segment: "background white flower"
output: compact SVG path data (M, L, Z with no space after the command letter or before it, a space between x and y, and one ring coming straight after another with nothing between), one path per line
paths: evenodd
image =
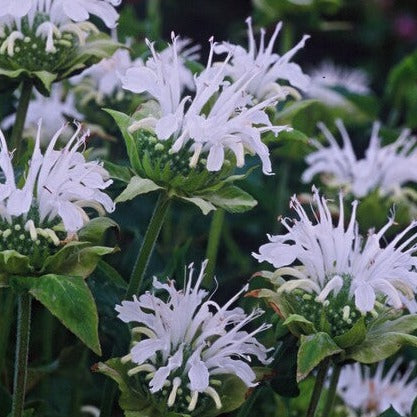
M330 146L325 147L317 139L310 142L318 149L305 158L309 166L302 176L303 182L310 183L316 174L324 174L330 177L327 181L324 177L327 184L334 186L343 186L357 198L362 198L378 188L383 195L391 193L400 192L401 187L408 182L417 182L417 156L416 139L410 136L410 131L405 128L395 142L382 146L379 134L380 124L374 123L369 145L363 158L358 158L355 154L351 141L342 121L338 120L336 124L343 139L342 147L324 124L320 123L319 127Z
M23 216L25 223L25 228L34 235L42 228L57 219L61 219L65 229L69 234L76 233L89 219L86 209L93 208L104 215L104 210L109 212L114 210L114 202L102 191L112 183L106 170L98 162L87 162L79 150L84 145L89 132L81 134L82 127L78 126L76 131L63 149L55 150L55 145L66 126L57 131L43 155L40 149L41 125L39 125L35 146L22 189L18 187L19 179L15 178L11 155L8 150L4 136L0 132L0 170L6 180L0 184L0 218L12 225L14 219ZM30 216L35 210L36 214L34 218Z
M373 310L377 297L397 309L404 307L404 296L412 300L417 289L417 273L415 269L417 259L413 256L417 251L417 222L413 222L384 247L381 243L388 228L395 222L391 217L386 225L377 232L371 231L365 240L359 233L356 217L357 200L352 205L352 213L347 227L345 227L343 199L341 193L339 198L340 212L336 227L325 198L319 195L317 190L313 188L313 199L316 210L312 206L313 223L295 195L291 200L291 205L299 219L282 219L281 222L287 231L284 235L268 236L271 242L260 247L259 254L252 255L261 262L266 261L278 268L282 268L282 274L295 277L281 286L279 291L290 291L297 288L317 294L317 301L324 302L333 293L337 294L346 284L358 310L365 313ZM302 263L300 267L294 266L295 261Z
M378 416L392 406L401 416L410 416L414 399L417 397L417 378L410 378L415 369L415 363L409 363L404 373L399 369L402 363L402 359L398 359L388 370L384 375L385 362L380 362L374 374L371 374L369 367L362 366L357 363L350 365L344 366L342 370L337 390L338 394L349 407L361 413L360 416L374 417Z
M360 69L354 69L338 66L329 61L325 61L309 72L310 80L308 87L305 92L308 97L317 99L330 106L350 106L349 102L341 93L337 91L339 87L347 92L361 95L367 95L370 91L370 81L366 72Z
M239 79L232 83L225 80L227 73L227 65L231 57L229 54L224 63L213 65L213 59L215 44L211 40L211 49L206 68L194 78L195 98L181 97L182 88L180 76L180 65L176 43L178 39L174 38L171 50L172 56L170 60L163 59L154 49L153 45L148 43L153 55L152 60L147 62L146 67L136 68L128 70L123 82L125 88L136 93L146 92L157 101L158 107L150 116L132 124L131 131L142 129L153 129L160 140L173 139L172 151L177 152L190 141L193 154L190 160L190 166L195 166L201 155L206 154L208 171L219 171L223 165L225 158L225 152L230 151L234 154L239 167L244 166L244 156L246 152L256 154L261 158L264 173L271 174L271 166L268 147L261 141L261 133L271 131L276 134L283 130L288 130L287 126L273 126L264 110L275 103L278 97L276 96L255 104L251 95L247 91L248 85L258 73L246 73Z
M265 29L261 28L261 40L257 48L252 25L252 19L248 18L246 21L248 28L248 50L238 45L231 44L227 42L217 45L215 49L217 53L231 53L232 57L227 67L227 75L231 77L235 82L247 73L257 72L256 76L253 78L248 86L248 92L258 99L261 100L267 97L278 95L283 99L289 94L291 94L298 98L299 95L296 89L306 90L309 84L309 79L308 75L304 74L300 66L290 61L299 50L304 47L306 41L310 36L304 35L302 39L298 44L281 56L273 52L275 41L282 27L282 21L277 24L274 32L269 41L268 45L265 45ZM279 81L284 81L289 83L293 88L280 84Z
M167 388L167 405L173 407L178 397L188 398L188 411L194 411L200 396L206 395L212 398L217 408L221 408L221 401L216 389L216 376L232 374L237 376L249 387L256 385L255 374L248 363L251 356L255 356L263 364L269 363L267 356L268 350L253 337L270 326L265 324L249 333L243 327L264 312L256 310L247 316L241 308L229 308L247 288L242 290L222 307L210 299L205 300L209 294L200 287L204 275L205 261L197 279L193 284L194 269L192 263L189 268L190 272L184 290L177 289L173 281L164 284L154 279L153 286L155 291L165 292L168 298L147 292L132 301L124 301L116 308L122 321L136 324L132 331L145 337L135 344L123 361L131 361L138 365L129 372L130 376L143 373L149 377L144 379L149 386L150 392L155 393Z
M82 120L83 116L78 112L75 106L75 97L71 91L65 94L61 84L53 84L51 91L50 97L46 97L35 90L34 97L30 102L25 123L25 134L35 137L38 129L39 120L42 119L42 129L41 144L47 144L52 136L69 120ZM1 125L2 129L8 129L12 127L15 121L15 113L4 119ZM68 132L73 133L70 126L68 126Z

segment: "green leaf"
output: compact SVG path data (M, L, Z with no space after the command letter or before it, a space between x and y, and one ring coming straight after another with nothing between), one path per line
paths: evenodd
M384 411L383 413L378 416L380 417L404 417L400 414L391 406L388 410Z
M250 210L257 205L257 201L249 194L241 189L235 186L231 185L226 185L216 192L211 194L203 195L202 196L204 199L209 201L217 207L222 208L231 213L242 213Z
M88 242L70 242L63 247L59 252L47 258L42 269L41 273L53 273L61 275L68 275L79 276L85 278L89 276L94 270L101 257L115 252L116 249L102 246L93 246Z
M11 70L0 68L0 78L5 78L18 80L20 81L26 78L32 78L36 87L42 94L47 96L50 93L52 84L57 79L57 75L46 71L39 71L31 72L25 69Z
M20 254L14 250L8 250L0 252L0 270L2 273L16 275L27 274L33 271L30 265L30 261L28 257Z
M313 323L305 318L306 317L296 314L292 314L284 321L283 325L287 326L293 324L291 323L297 324L301 324L303 329L307 334L310 333L316 332L316 330Z
M137 173L141 172L141 164L139 158L137 147L134 139L130 132L129 133L128 127L131 125L132 119L131 117L121 112L116 111L109 109L102 109L113 117L117 124L120 130L125 141L128 156L132 167L135 171Z
M200 208L204 215L207 215L210 211L215 210L216 210L216 207L211 203L199 197L183 197L181 196L180 198L197 206Z
M98 263L98 264L96 269L98 274L101 274L105 276L106 280L111 282L117 286L122 288L125 289L127 288L127 283L119 273L110 265L106 262L102 260L101 259Z
M366 336L366 332L365 317L361 317L354 325L354 326L345 333L341 335L334 337L334 341L338 344L337 345L344 349L355 346L361 344L365 340Z
M124 202L130 200L131 200L140 195L155 191L162 188L152 181L152 180L139 177L140 176L135 176L131 178L131 179L125 190L115 199L116 203Z
M98 315L94 299L90 291L83 278L50 274L38 277L12 277L9 281L12 288L17 291L26 290L36 299L41 303L55 316L72 332L92 350L97 354L101 356L101 350L98 335Z
M297 360L297 380L298 382L306 378L311 371L324 359L328 357L342 352L342 350L332 339L329 334L322 332L306 336L302 335Z
M108 171L111 178L127 183L129 183L130 180L132 176L132 173L129 167L116 164L113 163L105 160L104 164L104 168Z
M97 217L89 221L78 233L79 240L83 242L87 241L95 245L100 245L103 241L106 233L108 229L113 228L118 228L117 222L108 217Z
M403 346L408 345L417 347L417 337L409 334L417 329L417 315L405 315L395 320L383 321L377 323L369 329L365 339L362 343L350 349L347 359L352 359L362 363L371 364L385 359L393 355Z

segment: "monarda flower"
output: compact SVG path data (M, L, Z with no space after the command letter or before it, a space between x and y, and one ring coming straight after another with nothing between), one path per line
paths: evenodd
M395 141L383 147L380 135L380 123L374 123L369 145L363 158L357 157L353 149L352 143L342 121L338 120L336 124L342 137L342 146L338 143L336 139L324 124L320 123L319 126L329 146L324 146L317 140L312 141L313 146L318 149L305 158L309 166L303 174L302 179L306 183L311 182L315 175L319 174L323 175L323 182L332 187L342 187L356 198L363 198L376 190L383 196L401 194L401 189L408 183L417 181L417 151L415 138L410 136L410 131L405 128Z
M248 49L225 42L216 46L215 51L218 53L232 53L232 57L226 66L226 74L235 81L239 80L246 74L256 72L256 74L250 82L247 88L248 92L253 95L256 99L261 101L268 97L277 96L281 99L285 99L287 95L291 95L296 98L300 98L299 90L303 91L307 89L310 81L308 75L304 74L300 66L290 61L299 50L304 47L305 43L309 36L305 34L298 44L281 56L273 51L275 42L282 27L282 22L278 23L267 45L265 43L265 29L261 29L261 39L258 47L257 47L252 25L252 19L249 17L246 21L248 28Z
M205 262L196 281L194 282L194 267L190 265L190 273L183 290L177 289L173 280L163 284L154 278L154 293L146 293L138 298L134 297L133 301L123 301L121 305L116 306L120 319L133 325L132 333L140 337L135 341L129 354L121 359L122 363L131 364L128 373L132 381L137 381L137 391L143 393L157 410L162 413L171 411L196 416L208 410L215 415L226 412L228 405L223 403L223 398L227 399L227 378L237 378L243 386L243 392L256 385L256 376L250 365L251 357L255 357L263 364L269 363L268 350L256 340L255 336L270 326L264 324L252 331L243 330L245 326L264 313L257 309L248 315L239 307L230 308L247 289L246 287L236 295L222 307L208 297L208 293L200 288L204 274ZM143 407L143 402L137 405Z
M329 106L338 107L349 106L353 105L349 101L343 94L343 92L359 95L365 95L370 93L369 83L369 78L365 71L358 69L354 69L337 66L331 62L325 61L316 68L310 71L310 82L306 91L306 96L312 98L317 99Z
M122 0L28 0L16 2L15 0L4 0L0 12L0 62L2 69L1 75L12 78L21 77L27 75L43 83L43 87L48 90L52 81L65 78L72 73L92 64L116 49L117 45L112 43L110 39L99 34L97 27L88 20L92 14L102 20L107 27L111 28L115 27L118 19L118 14L114 7L120 4ZM101 42L93 42L99 39Z
M231 53L222 64L213 62L215 45L212 40L206 68L193 79L195 92L192 97L183 95L183 84L181 80L182 64L178 53L177 38L173 36L172 45L168 50L171 55L170 60L156 51L153 44L148 42L152 55L144 66L129 69L123 80L124 88L135 93L145 94L153 99L145 102L133 116L112 112L122 131L128 148L132 167L136 173L135 184L151 180L153 189L161 188L166 190L170 196L175 196L197 204L205 213L218 207L231 211L245 211L253 207L257 202L250 196L230 183L243 176L231 177L235 167L244 167L246 154L256 155L260 158L264 174L272 174L272 170L268 147L262 142L262 133L270 132L276 135L281 131L290 129L286 126L273 126L265 110L278 101L276 96L256 103L247 89L257 72L247 73L232 83L227 78L227 64L231 58ZM130 199L134 193L129 192Z
M342 368L340 379L337 390L338 394L348 407L352 409L358 417L376 417L380 415L391 407L402 416L406 417L411 415L413 403L417 395L417 378L410 378L415 369L415 364L411 363L406 366L404 373L399 367L403 368L402 360L398 359L391 367L387 368L387 364L384 362L379 363L374 373L371 373L370 367L365 367L358 364L348 365Z
M414 299L417 288L416 255L417 249L417 223L413 222L389 242L385 243L385 234L394 224L393 217L378 231L370 230L366 238L359 234L356 213L358 202L353 202L351 215L345 225L345 210L342 195L339 196L339 218L334 222L326 199L313 188L312 215L309 215L295 196L291 200L291 207L298 217L291 219L281 219L282 226L286 229L286 233L269 237L270 243L261 246L255 257L260 262L266 261L278 269L272 273L262 272L261 275L269 279L276 290L265 289L252 291L252 295L267 298L292 332L301 339L300 356L317 347L324 342L329 349L320 356L319 361L328 356L341 354L344 359L352 359L365 363L373 363L390 356L405 344L417 345L417 338L409 334L417 327L417 316L406 312L408 307L415 313ZM299 358L299 379L303 378L319 363ZM303 348L305 343L310 344L309 348Z
M11 274L22 273L22 267L28 275L42 273L46 263L51 267L51 258L59 253L63 254L67 246L87 246L76 240L83 235L83 229L90 223L89 214L92 208L102 215L114 210L114 202L103 192L112 182L108 177L107 171L98 162L87 162L79 150L84 147L88 132L80 134L82 129L80 125L63 149L56 151L55 146L65 126L58 131L51 140L44 154L40 151L41 133L40 123L32 156L26 171L17 176L12 163L12 154L9 153L4 136L0 132L0 170L3 179L0 184L0 263L4 272ZM16 258L22 264L16 272ZM102 249L98 252L112 252Z

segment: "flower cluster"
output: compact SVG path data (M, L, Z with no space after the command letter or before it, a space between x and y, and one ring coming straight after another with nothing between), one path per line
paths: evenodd
M154 279L153 286L156 291L163 291L169 296L166 302L163 297L148 292L131 301L124 301L120 306L116 306L120 319L129 323L134 323L133 333L145 337L139 341L135 342L130 352L122 361L136 364L129 372L129 376L138 375L143 386L154 395L153 399L177 412L191 412L208 404L218 409L222 407L221 398L218 392L222 387L222 376L235 375L249 387L256 385L254 372L247 363L253 355L262 363L269 363L267 356L268 350L255 339L255 335L270 326L264 324L249 333L242 329L250 322L261 315L262 311L256 310L247 316L241 308L229 308L247 288L246 287L222 307L210 299L204 301L208 293L200 288L204 274L205 262L193 286L193 265L189 266L190 272L184 290L177 289L171 280L164 284Z
M369 85L369 80L367 74L363 71L359 69L353 69L337 66L331 62L325 60L322 64L310 71L310 82L306 91L306 96L317 99L330 106L349 106L348 102L341 92L337 90L342 90L352 94L365 95L370 92Z
M281 57L273 51L274 45L278 35L282 27L282 22L278 23L267 45L265 45L265 30L261 28L261 37L259 47L257 48L252 25L252 19L249 17L246 21L248 28L248 50L239 45L236 45L225 42L216 46L215 51L218 53L227 53L232 54L230 61L226 66L226 73L233 81L237 81L247 74L255 74L247 87L248 92L254 96L257 100L262 100L268 97L278 95L282 100L289 94L299 98L300 96L297 89L304 91L308 88L310 81L309 76L303 73L300 66L290 61L299 50L304 47L306 41L310 36L304 35L300 42ZM290 86L281 85L278 81L283 81L288 82Z
M365 153L364 158L358 158L354 153L351 141L342 121L337 120L336 124L342 137L343 143L342 148L324 124L320 123L319 126L330 146L325 147L316 140L311 141L317 150L307 156L306 160L310 167L303 174L302 178L303 182L310 182L316 174L324 174L328 176L328 180L324 179L327 184L334 186L343 186L357 198L365 197L374 190L379 190L382 195L399 192L400 188L408 182L417 182L417 151L415 138L410 137L410 131L405 129L394 143L382 146L379 134L380 124L374 122L369 146Z
M379 302L398 309L402 308L409 298L413 300L417 287L416 259L413 255L417 252L417 222L413 222L384 247L382 244L385 232L393 225L394 219L390 218L384 227L377 232L371 231L365 240L359 233L356 218L357 201L353 203L351 216L347 228L345 224L343 199L340 193L339 219L335 227L326 199L318 194L317 190L313 188L313 199L318 211L313 210L314 224L310 219L306 212L296 197L291 199L291 206L298 215L298 219L280 221L288 233L269 237L271 242L260 247L259 254L253 254L260 261L266 261L274 265L282 274L296 278L285 283L280 287L279 292L291 292L297 289L302 290L304 299L328 305L341 294L347 292L349 304L339 306L343 320L352 323L351 313L355 313L356 319L362 313L371 312ZM292 266L297 259L302 266Z
M246 152L258 155L261 159L264 173L271 174L271 166L268 147L261 141L261 134L268 131L276 133L289 128L285 126L273 126L264 110L269 106L274 105L281 96L275 95L255 104L254 98L250 93L250 83L258 77L262 70L256 68L245 72L233 82L227 81L229 74L229 63L234 55L230 52L223 63L213 63L216 45L212 40L208 61L205 69L193 78L195 94L193 98L182 96L183 84L181 73L181 61L178 56L177 38L173 37L172 47L169 48L170 60L156 52L152 43L148 42L152 55L145 66L129 69L123 81L124 88L135 93L147 93L157 101L157 107L150 106L148 114L132 124L129 131L134 132L140 129L147 129L155 132L157 139L162 143L167 142L171 154L184 149L190 154L188 160L189 166L194 169L201 160L206 166L208 171L219 171L233 154L238 167L243 166Z
M87 209L93 208L101 213L113 211L114 205L111 199L102 191L112 183L106 170L96 162L87 162L79 150L85 143L88 133L80 134L82 129L80 125L63 150L54 150L55 145L65 127L56 132L44 154L40 151L41 133L41 125L39 124L34 151L24 181L23 187L19 188L18 184L22 182L22 178L16 178L12 162L12 156L8 150L4 136L0 132L0 171L4 179L0 184L0 251L12 248L23 255L43 259L59 246L66 235L72 236L89 220Z
M411 379L410 377L416 367L414 363L409 364L404 373L399 369L402 364L402 360L398 359L389 369L384 376L385 361L378 364L375 374L371 375L369 367L363 367L357 363L346 366L342 369L337 391L347 406L360 413L359 416L374 417L378 416L392 406L401 416L411 416L413 402L417 395L417 378Z
M98 28L88 21L90 15L94 15L101 19L109 28L115 27L118 19L118 14L114 7L120 4L122 0L26 0L17 2L13 0L4 0L0 12L0 63L7 67L22 68L32 71L46 70L51 72L62 66L64 62L71 60L78 46L85 44L87 37L92 33L98 33Z

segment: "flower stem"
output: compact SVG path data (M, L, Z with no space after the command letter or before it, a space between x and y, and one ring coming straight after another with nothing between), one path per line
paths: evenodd
M15 366L14 379L14 386L12 408L12 417L22 417L23 415L25 397L27 373L27 368L29 345L31 314L31 295L26 293L18 296L18 311L17 334Z
M33 87L32 81L28 79L25 79L22 84L21 94L16 114L16 118L13 127L11 138L11 145L14 150L15 148L14 156L18 162L20 158L22 153L22 137L27 114L31 96Z
M146 231L142 245L137 257L130 279L129 285L125 297L127 299L140 292L144 276L151 256L157 239L160 233L170 202L170 198L165 194L161 193L156 204L153 215Z
M305 417L314 417L319 401L321 395L325 380L330 364L330 360L326 357L320 364L318 368L318 372L315 383L309 406Z
M210 228L207 248L206 257L208 259L208 263L206 269L204 281L204 285L207 287L211 286L213 280L216 264L219 246L224 222L225 210L219 208L214 212Z
M340 364L335 364L333 368L329 389L328 390L326 402L323 411L323 416L331 416L331 414L333 407L336 392L342 367Z
M10 289L4 289L0 295L0 297L2 304L1 312L0 312L2 319L0 325L0 376L6 361L7 352L9 345L10 333L13 315L14 307L15 297L13 293Z

